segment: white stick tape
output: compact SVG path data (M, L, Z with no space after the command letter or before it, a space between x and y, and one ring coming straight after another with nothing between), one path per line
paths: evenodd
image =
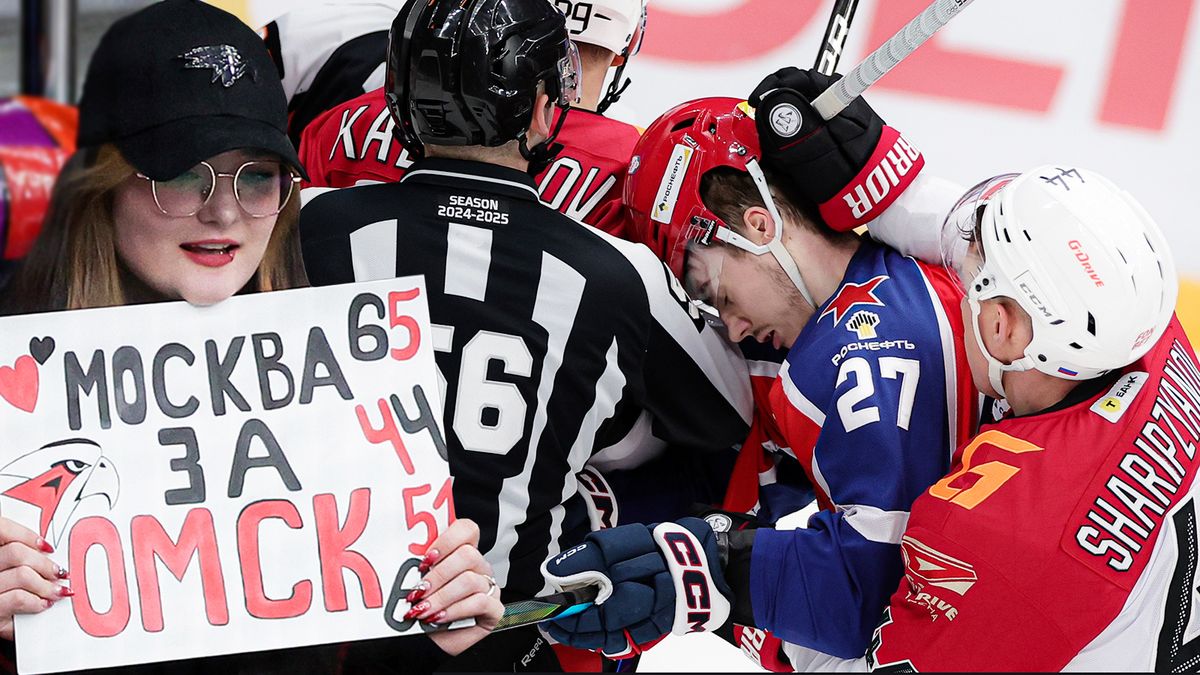
M868 56L846 75L814 100L813 107L826 120L832 119L856 98L919 47L974 0L936 0L892 37Z

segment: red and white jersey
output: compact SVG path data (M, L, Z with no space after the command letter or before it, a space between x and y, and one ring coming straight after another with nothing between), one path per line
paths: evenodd
M536 179L542 201L570 217L626 239L627 217L621 203L622 189L632 152L641 132L636 127L586 110L572 109L556 141L565 146L555 159ZM305 187L348 187L360 184L398 181L412 163L412 159L393 134L394 122L387 108L381 87L327 111L312 122L302 134L300 158L311 178Z
M1081 402L1033 416L1005 419L987 426L957 453L954 469L917 500L901 544L906 574L875 636L866 662L874 668L924 671L1011 670L1194 671L1200 663L1200 621L1194 620L1197 579L1197 445L1200 441L1200 368L1195 354L1176 318L1151 353L1123 371L1114 383Z

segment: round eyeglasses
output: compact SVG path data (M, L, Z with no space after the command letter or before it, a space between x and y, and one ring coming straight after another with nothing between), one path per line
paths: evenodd
M242 210L252 217L259 218L277 215L286 205L301 179L288 166L276 161L257 160L244 163L233 173L219 173L206 160L171 180L155 180L138 172L137 177L150 182L155 203L165 216L186 217L195 215L208 203L214 191L217 178L226 177L233 179L234 195Z

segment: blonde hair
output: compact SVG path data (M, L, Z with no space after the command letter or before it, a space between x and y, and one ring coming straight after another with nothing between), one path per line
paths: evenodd
M115 242L114 194L136 171L114 145L107 144L95 149L78 151L64 166L53 189L47 214L38 238L7 288L0 313L13 314L122 305L126 303L126 291L122 278L128 274L118 261ZM254 278L251 291L270 291L307 285L301 260L298 237L299 195L293 194L287 205L279 214L266 251Z

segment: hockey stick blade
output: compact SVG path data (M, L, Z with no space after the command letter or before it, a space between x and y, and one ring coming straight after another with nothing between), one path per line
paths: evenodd
M826 75L833 75L836 70L846 42L858 2L857 0L835 0L834 4L814 67L817 72Z
M598 593L596 586L587 586L575 589L522 601L506 603L503 616L493 632L564 618L582 612L592 605Z
M916 49L974 0L936 0L888 40L869 55L844 77L812 101L813 107L825 120L831 119Z

